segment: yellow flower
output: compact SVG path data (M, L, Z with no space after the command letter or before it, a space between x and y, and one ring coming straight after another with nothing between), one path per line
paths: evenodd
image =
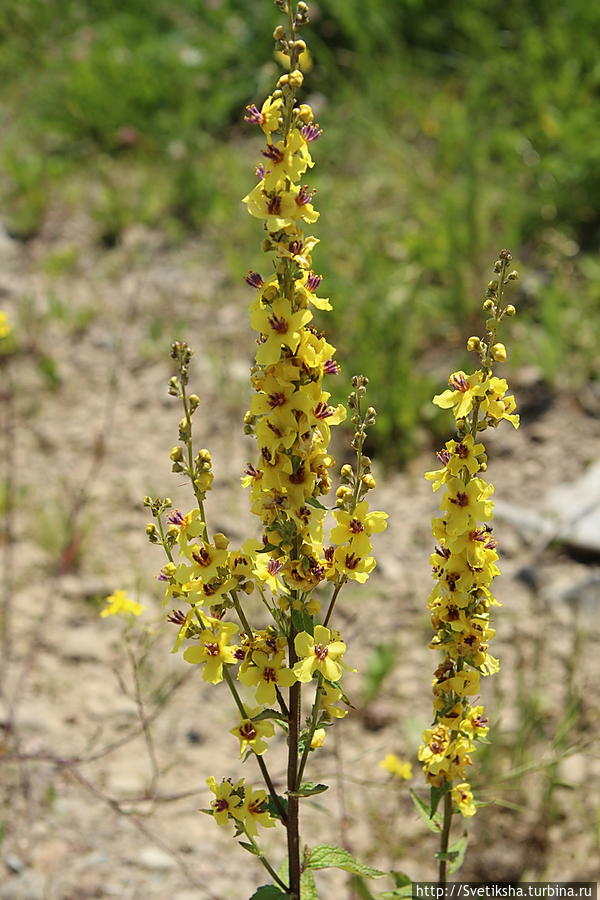
M269 746L263 738L273 736L275 731L273 723L267 720L261 721L253 721L253 716L258 715L262 711L262 707L257 707L252 709L247 709L248 717L242 718L239 724L229 732L239 739L240 743L240 757L242 757L247 750L251 750L258 755L263 755Z
M221 826L226 826L230 816L236 808L240 807L242 803L241 797L235 792L241 788L243 781L238 782L235 786L230 780L224 780L218 785L212 775L205 780L210 789L215 795L215 799L210 803L215 821Z
M223 679L223 665L233 665L236 661L236 652L239 647L229 645L230 638L239 630L235 623L225 623L219 622L214 629L205 629L200 632L199 637L200 644L196 644L186 649L183 655L186 661L193 664L206 664L202 676L204 680L214 684L220 683Z
M239 681L248 686L256 686L256 699L259 704L271 706L276 702L276 686L289 687L296 682L297 678L294 672L283 665L284 655L283 651L276 653L272 658L259 651L253 651L252 656L253 665L238 673Z
M266 794L264 790L255 790L250 786L246 786L245 791L245 796L242 805L231 810L232 815L237 819L243 823L247 834L254 837L257 833L257 826L268 827L275 827L275 822L265 808Z
M334 543L341 544L349 542L351 550L361 557L369 554L372 548L369 538L372 534L384 531L387 527L388 514L380 511L369 512L368 502L364 500L357 505L353 512L338 509L332 512L338 524L332 529L331 539Z
M345 643L336 638L329 629L321 625L316 625L314 631L314 637L306 632L302 632L296 636L294 644L299 660L293 668L299 682L307 683L311 680L315 671L320 672L328 682L337 682L340 678L343 670L337 660L342 657L346 649Z
M433 402L440 407L446 409L452 408L456 419L464 418L472 411L475 401L484 397L488 384L482 372L478 371L468 377L464 371L459 371L452 374L449 379L450 390L446 390L442 394L434 396Z
M456 809L465 817L472 817L476 812L476 808L470 786L466 781L455 786L451 792L452 800Z
M315 730L312 737L311 742L311 749L317 749L323 746L326 736L326 728L320 728Z
M384 759L379 762L379 766L387 771L392 775L403 780L408 780L413 777L412 764L406 761L402 761L396 754L388 753Z
M283 298L279 298L270 306L257 309L251 316L251 323L253 328L265 336L264 342L259 346L256 356L256 360L259 365L270 365L280 360L282 344L286 346L294 353L300 342L302 329L312 318L312 314L307 308L292 313L289 301Z
M144 611L145 607L141 604L135 601L131 600L125 590L118 590L106 598L107 607L99 613L102 618L115 615L131 615L138 616Z
M4 311L0 311L0 339L7 337L11 332L12 330L6 314Z
M348 710L341 709L334 705L342 699L342 690L323 683L320 689L320 709L325 711L331 719L346 717Z

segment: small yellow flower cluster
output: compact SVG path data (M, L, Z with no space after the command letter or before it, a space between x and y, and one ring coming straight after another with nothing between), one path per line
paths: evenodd
M467 347L478 353L483 367L470 375L460 371L450 375L449 389L434 398L434 403L444 409L452 409L456 421L457 439L449 440L438 454L442 468L426 473L434 491L444 490L440 505L442 516L433 520L433 535L439 543L430 559L436 583L428 602L435 635L429 647L444 652L444 659L436 670L433 685L435 719L433 727L424 732L419 754L428 782L442 792L450 790L454 807L464 816L473 816L477 809L465 775L478 741L486 736L488 728L483 706L470 704L480 689L480 675L488 676L498 671L498 661L488 653L488 644L496 632L490 626L490 608L498 604L489 588L493 579L498 574L496 545L489 522L493 515L493 487L479 475L488 467L484 445L477 440L479 433L507 419L516 429L519 423L513 395L506 396L508 382L493 375L492 364L506 355L504 346L495 342L496 327L505 315L514 315L514 308L503 305L503 287L517 276L506 272L511 256L503 250L494 268L500 279L490 284L484 308L492 311L494 317L487 320L487 341L471 337Z
M216 797L210 804L210 810L205 811L214 816L216 823L225 828L232 819L239 833L244 833L249 837L256 836L258 829L258 825L265 827L275 827L275 821L270 815L266 807L266 792L262 790L256 790L250 786L244 785L246 780L242 779L235 783L229 780L223 780L219 785L212 776L207 779L207 784Z
M130 598L125 590L118 590L105 599L107 606L99 613L102 618L119 615L126 616L130 615L139 616L144 610L144 606Z

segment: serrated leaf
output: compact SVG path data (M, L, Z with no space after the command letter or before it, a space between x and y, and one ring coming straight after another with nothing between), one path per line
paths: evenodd
M296 792L289 792L289 796L306 797L322 793L328 790L328 785L322 784L316 784L312 782L304 782Z
M238 841L239 845L253 855L259 855L259 853L256 848L256 847L249 843L242 841Z
M305 870L301 875L300 883L302 900L319 900L317 889L313 874L310 870Z
M347 851L341 848L328 845L319 845L311 850L305 867L311 869L338 868L364 877L373 878L383 876L385 873L368 865L359 862Z
M251 900L278 900L287 896L277 885L263 885L257 889L250 899Z
M467 834L466 834L455 841L450 847L450 851L454 853L456 857L449 867L450 873L453 874L460 869L463 863L465 854L467 847L469 838Z
M323 510L328 510L329 508L323 505L316 497L310 497L305 499L306 504L315 508Z
M415 806L421 817L427 826L432 832L437 834L441 832L442 828L442 822L440 814L435 813L432 819L430 815L430 808L412 789L409 792Z

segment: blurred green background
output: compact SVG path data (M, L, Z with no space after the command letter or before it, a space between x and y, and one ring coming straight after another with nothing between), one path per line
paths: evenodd
M330 331L348 375L361 370L369 375L379 416L376 453L394 464L403 463L436 420L429 399L446 376L448 350L459 368L466 336L480 327L480 302L497 250L508 245L522 274L509 343L510 366L517 370L534 363L537 384L577 393L600 380L600 264L597 253L600 218L600 144L595 133L598 116L600 6L584 0L470 0L464 3L418 0L324 0L311 4L312 20L304 35L315 59L305 85L325 133L315 148L316 166L310 185L318 188L320 246L314 261L336 306ZM260 268L259 238L239 202L254 183L253 165L259 158L255 132L242 122L244 104L263 100L279 73L270 33L280 17L270 0L9 0L0 7L0 60L2 131L0 158L0 206L7 233L25 243L39 236L51 211L85 207L91 213L97 244L112 248L134 222L160 229L173 244L194 234L214 248L233 283L251 266Z

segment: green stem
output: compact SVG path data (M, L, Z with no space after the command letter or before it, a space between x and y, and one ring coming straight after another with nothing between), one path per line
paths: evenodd
M287 893L289 892L289 888L281 879L273 868L252 836L245 830L245 834L252 846L257 856L276 883Z
M444 798L443 826L440 841L440 855L444 855L448 852L451 824L453 812L451 794L448 790ZM447 882L447 860L441 857L439 861L438 886L446 886Z
M323 623L324 627L327 627L333 611L336 601L341 589L348 579L346 575L343 575L339 584L335 588L330 601L326 616Z
M266 764L260 755L255 754L256 759L262 775L270 795L275 805L284 824L287 822L287 813L277 793L267 768ZM227 683L242 718L246 719L250 718L241 699L227 666L223 667L224 678Z

